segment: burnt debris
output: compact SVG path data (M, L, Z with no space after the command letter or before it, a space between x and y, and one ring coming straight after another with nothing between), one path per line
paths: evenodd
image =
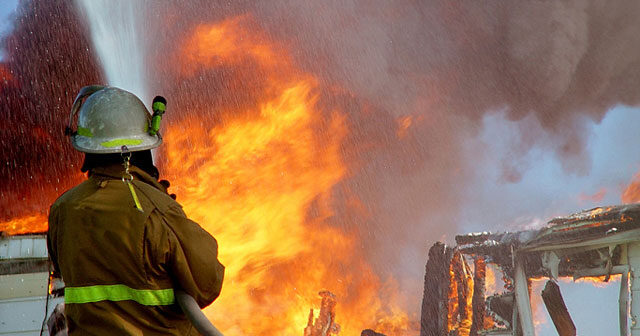
M421 336L535 335L531 307L531 290L531 280L549 278L541 297L559 335L575 335L581 328L575 325L566 306L557 282L560 277L580 278L593 277L595 281L608 282L612 276L619 275L621 280L619 322L621 335L640 335L640 328L629 322L640 319L640 306L636 309L631 303L634 297L640 301L640 290L634 290L630 283L634 281L633 267L640 267L640 204L592 208L569 216L552 219L544 228L517 232L491 233L486 232L455 236L456 246L451 247L439 242L431 246L426 267L421 318ZM493 292L486 291L489 285L493 288Z

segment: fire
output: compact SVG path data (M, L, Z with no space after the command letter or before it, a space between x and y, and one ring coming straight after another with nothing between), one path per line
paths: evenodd
M623 203L635 203L640 202L640 173L636 173L633 178L631 182L624 191L621 197Z
M540 294L546 283L549 279L545 277L535 278L531 279L530 294L534 322L536 328L536 332L538 334L543 325L550 323L546 309ZM608 281L605 282L606 276L583 277L575 280L569 277L560 277L559 280L560 284L565 284L562 286L570 285L574 283L588 283L598 288L604 288L613 285L619 286L621 279L621 274L613 274Z
M403 138L407 135L408 131L411 126L413 122L413 117L411 116L405 116L396 120L397 124L397 129L396 134L399 138Z
M474 281L470 269L461 253L456 253L453 258L449 267L450 279L448 310L448 331L456 330L460 336L468 336L472 323L472 302L474 287L473 285Z
M8 68L5 64L0 63L0 81L2 81L4 85L4 86L8 86L9 84L14 85L15 81L14 77Z
M448 295L447 320L447 325L448 331L455 330L457 322L454 317L454 314L458 312L459 308L458 291L458 285L456 274L452 263L449 267L450 284L449 289Z
M235 17L214 25L201 25L197 27L191 39L185 44L182 55L182 69L185 74L192 74L199 67L208 67L236 65L247 59L251 59L257 62L264 68L273 68L277 66L285 66L290 69L287 54L276 54L273 45L267 42L267 38L251 30L246 26L250 19L246 16Z
M43 214L38 214L34 215L27 215L22 217L14 218L8 221L0 223L0 232L11 235L46 232L47 230L47 217Z
M575 280L575 283L589 283L596 287L600 288L604 288L607 287L613 283L619 283L621 278L621 274L615 274L610 276L610 277L607 282L606 280L606 276L588 277L583 277ZM569 281L569 279L566 280Z
M540 294L546 283L550 279L543 277L539 278L534 278L530 279L529 285L529 289L530 299L532 310L532 316L535 328L536 335L540 333L542 327L550 322L543 300Z
M608 224L609 222L602 221L599 221L595 222L586 222L582 223L574 224L571 226L558 228L554 228L554 230L552 231L559 232L565 232L574 230L579 229L584 229L597 227Z
M202 69L243 65L250 61L264 76L258 92L252 92L259 102L254 110L242 111L231 110L213 111L223 120L209 128L201 127L209 121L203 119L202 112L190 111L189 116L172 124L165 134L164 172L176 187L172 189L187 214L217 238L220 246L220 258L227 268L222 296L207 311L208 316L226 335L301 335L308 321L310 308L319 309L318 291L325 289L336 295L336 321L341 327L340 335L358 335L364 328L374 328L388 335L402 335L408 328L408 315L393 303L398 299L393 279L380 280L358 249L359 245L355 232L349 230L349 223L337 224L332 207L334 188L349 174L341 155L342 142L348 131L345 115L339 111L323 111L318 107L319 85L313 77L297 70L275 45L259 33L248 29L249 17L239 17L215 24L198 26L184 45L180 55L182 76L192 76Z

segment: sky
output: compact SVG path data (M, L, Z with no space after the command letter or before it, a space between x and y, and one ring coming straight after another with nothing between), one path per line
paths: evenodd
M628 185L632 176L640 170L640 147L633 144L640 143L640 134L635 130L640 122L640 109L620 106L610 110L600 124L591 124L593 132L587 147L594 163L588 175L566 174L555 157L541 148L535 148L526 155L531 164L518 183L503 182L500 176L500 156L509 155L508 145L516 132L514 123L507 121L498 114L485 118L483 131L469 146L469 150L478 150L478 145L484 149L484 157L477 162L478 170L484 174L474 179L473 185L469 187L468 202L474 205L465 207L461 227L468 232L492 231L497 232L539 228L554 217L561 216L598 206L619 204L623 188ZM603 288L597 288L589 283L574 283L564 280L559 284L569 311L580 335L608 335L619 326L617 320L619 282L614 282ZM545 318L547 323L538 326L538 335L549 336L557 334L544 306L540 305L534 313L535 317ZM534 294L539 294L544 286L543 282L532 290Z
M472 205L464 207L461 228L467 232L493 231L498 232L539 228L552 218L566 215L599 206L621 204L621 193L640 168L640 133L636 130L640 122L640 109L617 105L609 111L600 123L590 123L592 133L586 146L593 165L588 174L582 175L567 173L555 156L541 146L532 149L525 157L529 164L520 181L515 183L505 182L501 177L501 161L510 155L510 144L517 139L518 123L506 120L498 113L483 118L483 131L475 138L469 139L468 148L470 157L480 150L483 154L476 163L480 174L474 178L465 202ZM589 283L574 283L564 279L559 284L568 309L580 335L610 335L612 330L617 331L619 282L614 282L603 288L597 288ZM541 304L534 312L534 317L546 319L546 323L537 326L538 335L546 336L557 335L546 309ZM543 282L532 290L534 295L539 294L544 286Z
M508 111L498 110L482 114L477 132L470 132L461 144L460 160L472 163L459 200L463 205L456 217L458 225L455 229L455 234L479 231L512 231L540 227L551 218L602 205L619 204L622 191L640 167L640 132L636 132L640 119L639 108L617 105L608 109L601 120L586 118L579 124L584 126L577 131L584 133L584 155L580 157L585 165L580 169L566 169L566 162L559 158L554 138L563 131L548 132L547 125L533 113L521 118L514 118ZM585 293L606 297L599 301L603 311L612 313L612 318L616 318L616 297L618 289L614 286L593 292L582 284L571 285L563 283L561 287L565 294L570 311L576 311L582 322L576 324L595 335L600 335L609 330L595 319L588 318L591 311L597 313L597 308L585 308L581 303ZM11 16L17 4L17 0L1 0L0 5L0 36L7 34L11 28ZM440 239L452 243L454 234L448 230L440 230L446 233ZM541 335L554 335L553 327L548 323L541 331ZM529 142L524 138L532 128L537 139ZM354 79L354 86L367 85L371 82ZM511 169L508 163L511 159L519 169ZM527 142L524 151L517 145ZM424 226L429 225L429 218L425 218ZM374 96L379 92L367 92ZM397 100L405 100L404 95Z
M469 188L465 202L473 206L464 207L463 223L462 227L467 231L506 230L516 230L538 226L557 216L561 216L602 205L613 205L621 203L620 197L624 189L630 182L633 175L640 170L640 148L636 145L640 140L640 134L635 130L640 120L640 110L636 108L617 106L608 112L601 123L590 123L589 128L591 132L587 145L591 168L587 174L581 175L565 171L556 157L541 145L534 147L523 159L528 162L528 167L518 182L506 182L501 177L503 160L511 155L510 144L517 140L518 122L507 121L498 113L484 117L482 132L466 144L469 157L480 151L484 154L475 162L478 172Z

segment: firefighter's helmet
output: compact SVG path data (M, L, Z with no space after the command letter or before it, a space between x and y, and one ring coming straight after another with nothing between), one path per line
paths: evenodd
M69 126L66 131L71 137L73 147L81 152L102 154L111 153L120 153L124 150L132 152L150 149L157 147L161 144L162 140L159 134L155 133L151 135L149 131L151 116L147 109L140 99L130 92L115 87L95 86L87 86L80 91L73 104ZM78 115L77 130L73 131L71 127L76 111Z

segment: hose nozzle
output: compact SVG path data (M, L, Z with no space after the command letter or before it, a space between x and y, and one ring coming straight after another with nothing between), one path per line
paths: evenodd
M161 96L156 96L153 100L152 107L153 113L151 123L148 132L151 135L156 135L159 130L162 117L166 110L166 106L167 102L165 98Z

